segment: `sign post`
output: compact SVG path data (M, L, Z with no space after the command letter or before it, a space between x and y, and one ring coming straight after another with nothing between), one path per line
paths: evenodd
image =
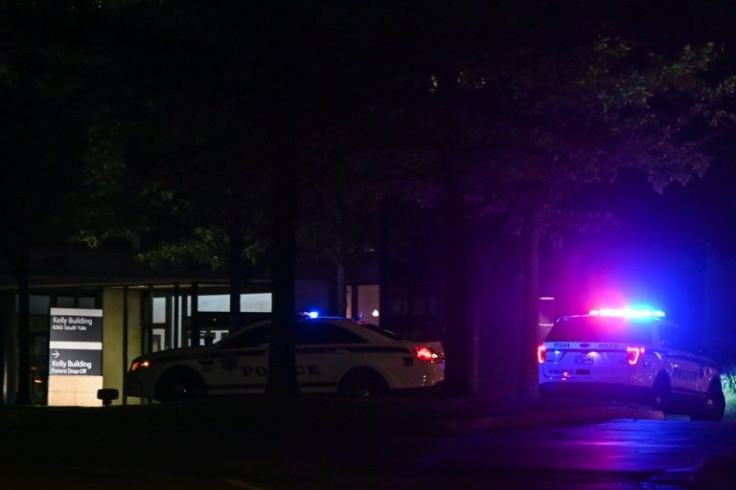
M102 367L102 310L94 309L50 308L48 406L99 406L101 402L97 398L97 390L103 386Z

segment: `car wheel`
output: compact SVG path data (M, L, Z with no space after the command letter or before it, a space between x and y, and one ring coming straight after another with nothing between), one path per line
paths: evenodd
M339 385L338 392L343 396L362 399L379 397L384 396L389 393L389 388L385 380L378 373L368 370L361 370L348 373Z
M656 379L652 389L651 406L656 410L660 410L664 413L667 413L671 408L670 404L671 392L671 387L669 379L666 375L660 374Z
M691 414L691 420L721 421L725 411L725 399L720 382L720 380L713 380L710 385L708 393L699 410Z
M159 401L166 402L198 399L206 396L206 388L202 379L196 372L186 369L175 369L163 373L157 382L156 397Z

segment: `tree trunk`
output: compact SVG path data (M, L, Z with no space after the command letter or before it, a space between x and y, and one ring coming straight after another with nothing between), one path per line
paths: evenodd
M229 239L229 277L230 289L229 293L230 317L230 325L229 327L231 332L239 330L243 326L242 317L240 309L240 298L242 289L243 277L243 243L240 224L234 222L229 225L228 231ZM232 220L238 219L236 213L233 213Z
M520 399L532 399L538 397L538 363L536 357L536 351L538 340L538 328L539 315L538 311L539 283L539 260L540 232L534 218L530 218L526 224L526 229L524 233L524 268L525 266L523 293L523 302L520 362L520 371L518 393Z
M190 346L200 346L201 328L199 317L198 301L199 299L199 284L195 282L191 286L191 312L190 335Z
M17 405L32 405L31 386L31 363L30 354L31 350L30 319L30 238L27 231L23 230L20 235L18 254L18 268L17 275L19 300L18 305L18 386Z
M389 328L392 322L391 318L392 312L390 311L388 297L389 299L390 283L389 277L390 263L389 255L390 237L391 211L393 207L392 198L385 194L381 200L380 211L378 254L379 284L379 308L381 325L385 328ZM357 302L351 299L353 307L352 315L356 317ZM357 298L354 284L353 289L353 298Z
M334 314L338 316L345 316L347 303L346 300L346 290L345 267L344 262L339 258L334 258L335 274L334 301Z
M446 376L444 389L446 394L452 396L467 396L474 392L472 380L472 356L470 342L470 333L467 309L468 302L467 287L466 252L465 246L467 239L465 219L465 199L449 159L446 155L442 161L446 195L446 231L445 264L445 333L444 340L447 356Z
M297 169L295 152L293 150L279 156L277 163L273 209L273 263L272 267L273 297L272 315L273 323L269 352L269 364L266 394L274 396L291 396L300 394L296 374L294 343L294 331L296 327L295 298L296 232L296 174Z

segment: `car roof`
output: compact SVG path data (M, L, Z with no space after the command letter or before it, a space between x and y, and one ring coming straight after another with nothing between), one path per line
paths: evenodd
M400 335L364 321L340 316L321 316L313 318L303 315L297 315L297 324L301 325L305 325L311 322L316 323L325 322L353 330L357 331L368 340L375 341L384 341L389 340L398 341L403 340ZM242 328L230 333L221 339L218 344L239 335L254 328L271 325L274 319L263 320L247 325Z

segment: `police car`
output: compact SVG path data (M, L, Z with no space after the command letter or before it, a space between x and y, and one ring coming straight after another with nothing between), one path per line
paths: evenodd
M445 354L441 342L417 342L405 340L391 332L361 321L331 317L312 318L303 315L298 319L295 335L295 351L297 378L302 393L333 393L362 398L385 395L394 390L426 389L438 386L444 379ZM134 359L125 378L125 395L163 401L199 398L209 395L255 394L264 392L268 373L268 349L271 327L270 320L252 325L229 335L213 345L160 351Z
M644 402L666 413L683 413L695 420L722 420L725 408L725 401L718 370L714 362L700 354L692 352L683 333L676 325L665 320L665 313L658 310L636 309L604 309L592 311L588 314L562 317L557 320L538 350L540 392L543 396L555 394L578 394L610 396Z

